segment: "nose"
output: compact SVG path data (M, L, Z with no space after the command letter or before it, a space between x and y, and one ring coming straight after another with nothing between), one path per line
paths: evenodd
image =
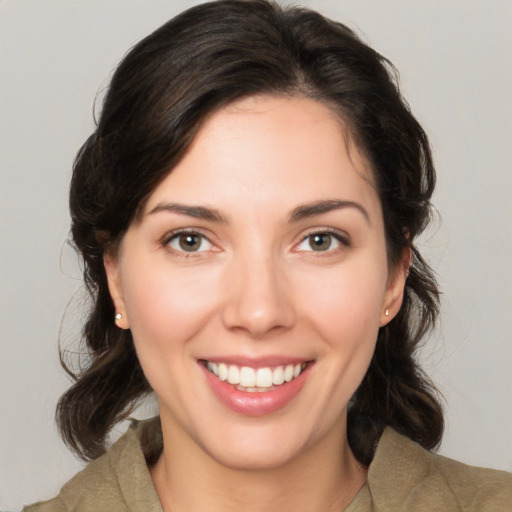
M296 320L296 313L290 288L286 274L281 265L268 256L253 256L241 259L230 270L227 282L227 289L226 300L224 304L223 317L224 324L229 330L242 332L254 339L261 339L272 333L289 329L293 326Z

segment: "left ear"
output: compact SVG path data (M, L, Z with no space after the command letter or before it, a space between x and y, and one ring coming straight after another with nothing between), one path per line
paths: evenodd
M410 247L404 247L402 251L401 259L391 271L389 275L383 302L380 319L379 326L382 327L391 321L399 311L402 304L405 285L409 270L412 254Z

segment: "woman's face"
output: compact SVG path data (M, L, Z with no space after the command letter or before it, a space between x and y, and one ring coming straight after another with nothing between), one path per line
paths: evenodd
M248 97L217 112L204 124L184 158L152 193L140 218L131 225L123 239L116 259L106 259L110 290L118 311L123 314L118 327L131 329L142 368L159 399L163 427L173 438L225 465L240 468L277 467L320 445L323 439L345 440L346 405L364 376L373 354L379 327L391 319L400 307L404 280L404 271L388 272L381 207L368 164L329 109L310 98Z

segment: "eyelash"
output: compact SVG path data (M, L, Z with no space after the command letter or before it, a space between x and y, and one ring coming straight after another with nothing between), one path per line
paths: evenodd
M301 240L297 247L312 237L316 235L326 235L330 236L340 243L341 247L337 247L333 249L328 249L324 251L315 251L311 247L311 251L303 251L306 252L316 252L320 254L331 254L339 251L345 248L350 247L350 242L349 238L345 235L336 230L332 229L319 229L307 233Z
M205 241L213 246L213 244L210 240L205 234L200 231L196 229L181 229L173 231L166 234L161 241L161 245L176 254L189 258L207 251L192 251L180 250L171 246L171 242L175 240L179 240L180 236L188 235L200 237L201 241L201 246Z
M201 246L205 241L212 245L214 245L204 233L195 229L180 229L167 233L160 243L174 253L188 258L206 251L192 251L180 250L170 246L171 242L180 238L181 236L188 235L196 236L201 238ZM296 248L312 237L320 235L326 235L332 237L344 247L350 247L350 242L348 237L333 229L319 229L307 233L295 247L296 252L315 252L320 254L324 253L331 254L342 249L338 247L331 249L315 251L311 246L311 250L297 250Z

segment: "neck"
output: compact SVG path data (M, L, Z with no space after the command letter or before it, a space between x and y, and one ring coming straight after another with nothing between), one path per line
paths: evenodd
M182 438L162 417L162 427L164 439L164 451L156 464L150 470L156 489L165 512L187 512L198 510L205 512L227 512L243 510L247 512L267 512L272 510L300 512L319 510L327 512L343 510L352 500L366 480L366 470L354 457L348 445L344 419L315 444L290 461L276 468L262 469L243 469L226 467L209 456L189 438Z

